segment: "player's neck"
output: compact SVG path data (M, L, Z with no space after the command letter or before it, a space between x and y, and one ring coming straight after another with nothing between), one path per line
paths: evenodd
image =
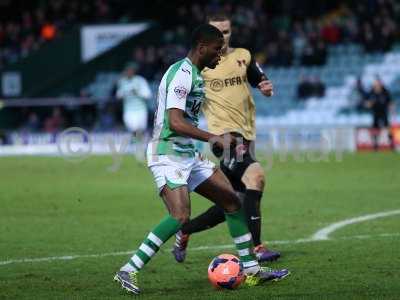
M225 48L227 49L222 53L222 56L225 56L229 54L234 51L234 48L230 47Z
M201 62L200 64L200 60L198 56L196 55L191 51L190 50L187 56L193 65L195 65L198 69L200 71L205 67Z

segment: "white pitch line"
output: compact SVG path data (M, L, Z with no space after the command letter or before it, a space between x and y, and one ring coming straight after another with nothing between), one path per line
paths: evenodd
M117 256L131 254L134 252L132 251L118 251L120 252L116 252L97 254L78 255L60 256L49 257L35 258L26 258L18 259L14 260L0 261L0 266L2 265L6 265L16 263L38 262L43 262L57 260L72 260L80 258L96 258L110 256Z
M343 227L353 224L357 223L371 220L395 215L400 214L400 210L394 210L392 211L382 212L378 213L361 216L349 219L334 223L317 231L313 236L312 234L311 240L319 241L320 240L328 240L331 233Z
M28 258L18 259L12 260L0 261L0 266L12 264L25 263L43 262L54 261L59 260L59 261L79 259L80 258L95 258L111 256L118 256L129 255L133 254L134 250L130 250L128 251L123 251L106 253L96 254L77 255L61 256L48 257L36 258ZM384 234L372 235L357 235L344 237L335 239L336 240L368 239L372 238L383 237L395 237L400 236L400 233L382 233ZM189 248L189 251L204 251L209 250L232 249L236 247L232 244L225 244L227 245L207 246L202 246L191 248ZM322 240L304 239L299 239L297 240L283 240L269 241L266 243L275 245L280 244L296 244L303 243L318 242ZM331 239L330 241L335 241Z

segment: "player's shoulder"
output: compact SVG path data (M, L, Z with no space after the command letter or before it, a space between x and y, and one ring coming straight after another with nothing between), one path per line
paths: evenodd
M170 87L178 85L183 85L187 87L191 86L193 82L194 67L190 61L186 59L181 59L183 60L178 61L170 66L163 78L168 86Z
M180 60L175 63L172 65L171 66L168 71L172 76L176 76L177 75L181 77L187 77L187 79L191 79L193 74L194 70L192 63L185 58L185 59Z
M134 76L135 81L137 81L141 82L146 81L145 77L144 77L141 75L135 75L135 78Z
M250 60L251 56L251 54L249 50L244 48L234 48L232 52L231 51L231 55L235 56L236 58L247 59L245 60Z

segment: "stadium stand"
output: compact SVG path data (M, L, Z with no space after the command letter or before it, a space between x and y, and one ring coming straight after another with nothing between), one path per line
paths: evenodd
M51 127L54 133L72 126L79 126L89 130L100 130L105 127L99 125L105 114L112 121L110 130L123 131L119 102L113 100L115 85L125 62L134 61L139 64L139 73L149 80L154 90L166 67L186 53L185 40L191 28L204 20L207 12L223 9L232 15L234 23L233 44L251 49L275 85L275 94L271 101L265 101L256 90L257 120L261 127L310 126L328 127L343 126L369 126L371 119L369 112L357 110L354 98L355 82L359 76L367 88L377 74L396 97L399 93L400 72L396 66L400 61L400 50L398 45L400 6L395 0L359 2L335 1L316 4L312 1L290 2L284 7L271 1L221 1L177 2L175 7L156 0L159 9L155 14L148 3L137 4L126 1L103 0L87 2L59 0L24 3L19 6L12 1L3 1L0 6L9 16L0 20L0 71L9 72L16 64L34 59L46 45L59 45L66 42L69 33L84 24L132 23L142 20L153 20L163 28L161 36L156 40L145 37L141 42L129 42L121 46L125 52L118 63L113 61L107 64L83 63L65 73L76 74L85 74L81 80L78 76L73 84L60 77L53 85L50 79L43 81L48 85L22 93L20 97L76 97L72 103L55 100L55 107L32 107L29 101L25 107L3 109L0 119L3 134L16 131L41 132ZM313 81L319 79L324 87L324 95L298 101L297 91L300 80L304 76ZM64 122L56 122L59 126L46 125L57 115ZM116 51L114 47L107 52L111 56Z

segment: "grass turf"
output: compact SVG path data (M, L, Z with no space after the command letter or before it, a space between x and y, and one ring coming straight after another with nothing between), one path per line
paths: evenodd
M111 157L92 157L80 163L72 163L59 158L12 158L0 158L0 299L130 299L112 280L114 272L129 258L130 254L62 260L1 264L3 261L58 256L99 254L130 250L138 246L146 234L167 212L157 196L150 173L146 167L126 156L117 172L108 171L113 162ZM140 275L141 299L357 299L398 299L400 295L400 214L347 226L333 233L332 240L303 243L269 244L271 248L282 251L283 257L271 267L288 267L293 274L283 281L254 288L242 287L234 291L214 291L207 280L207 265L214 256L224 252L235 253L234 248L197 250L189 251L185 264L176 264L169 251L173 241L168 242ZM281 240L290 241L309 237L319 229L341 220L373 213L400 209L399 197L400 187L400 161L397 154L367 154L345 155L342 162L335 161L314 163L297 162L292 159L282 163L276 156L272 167L268 172L267 189L263 199L263 239L271 241ZM190 242L190 248L231 244L226 225L222 224L212 230L194 235ZM192 215L196 215L210 206L209 202L197 196L192 196Z

